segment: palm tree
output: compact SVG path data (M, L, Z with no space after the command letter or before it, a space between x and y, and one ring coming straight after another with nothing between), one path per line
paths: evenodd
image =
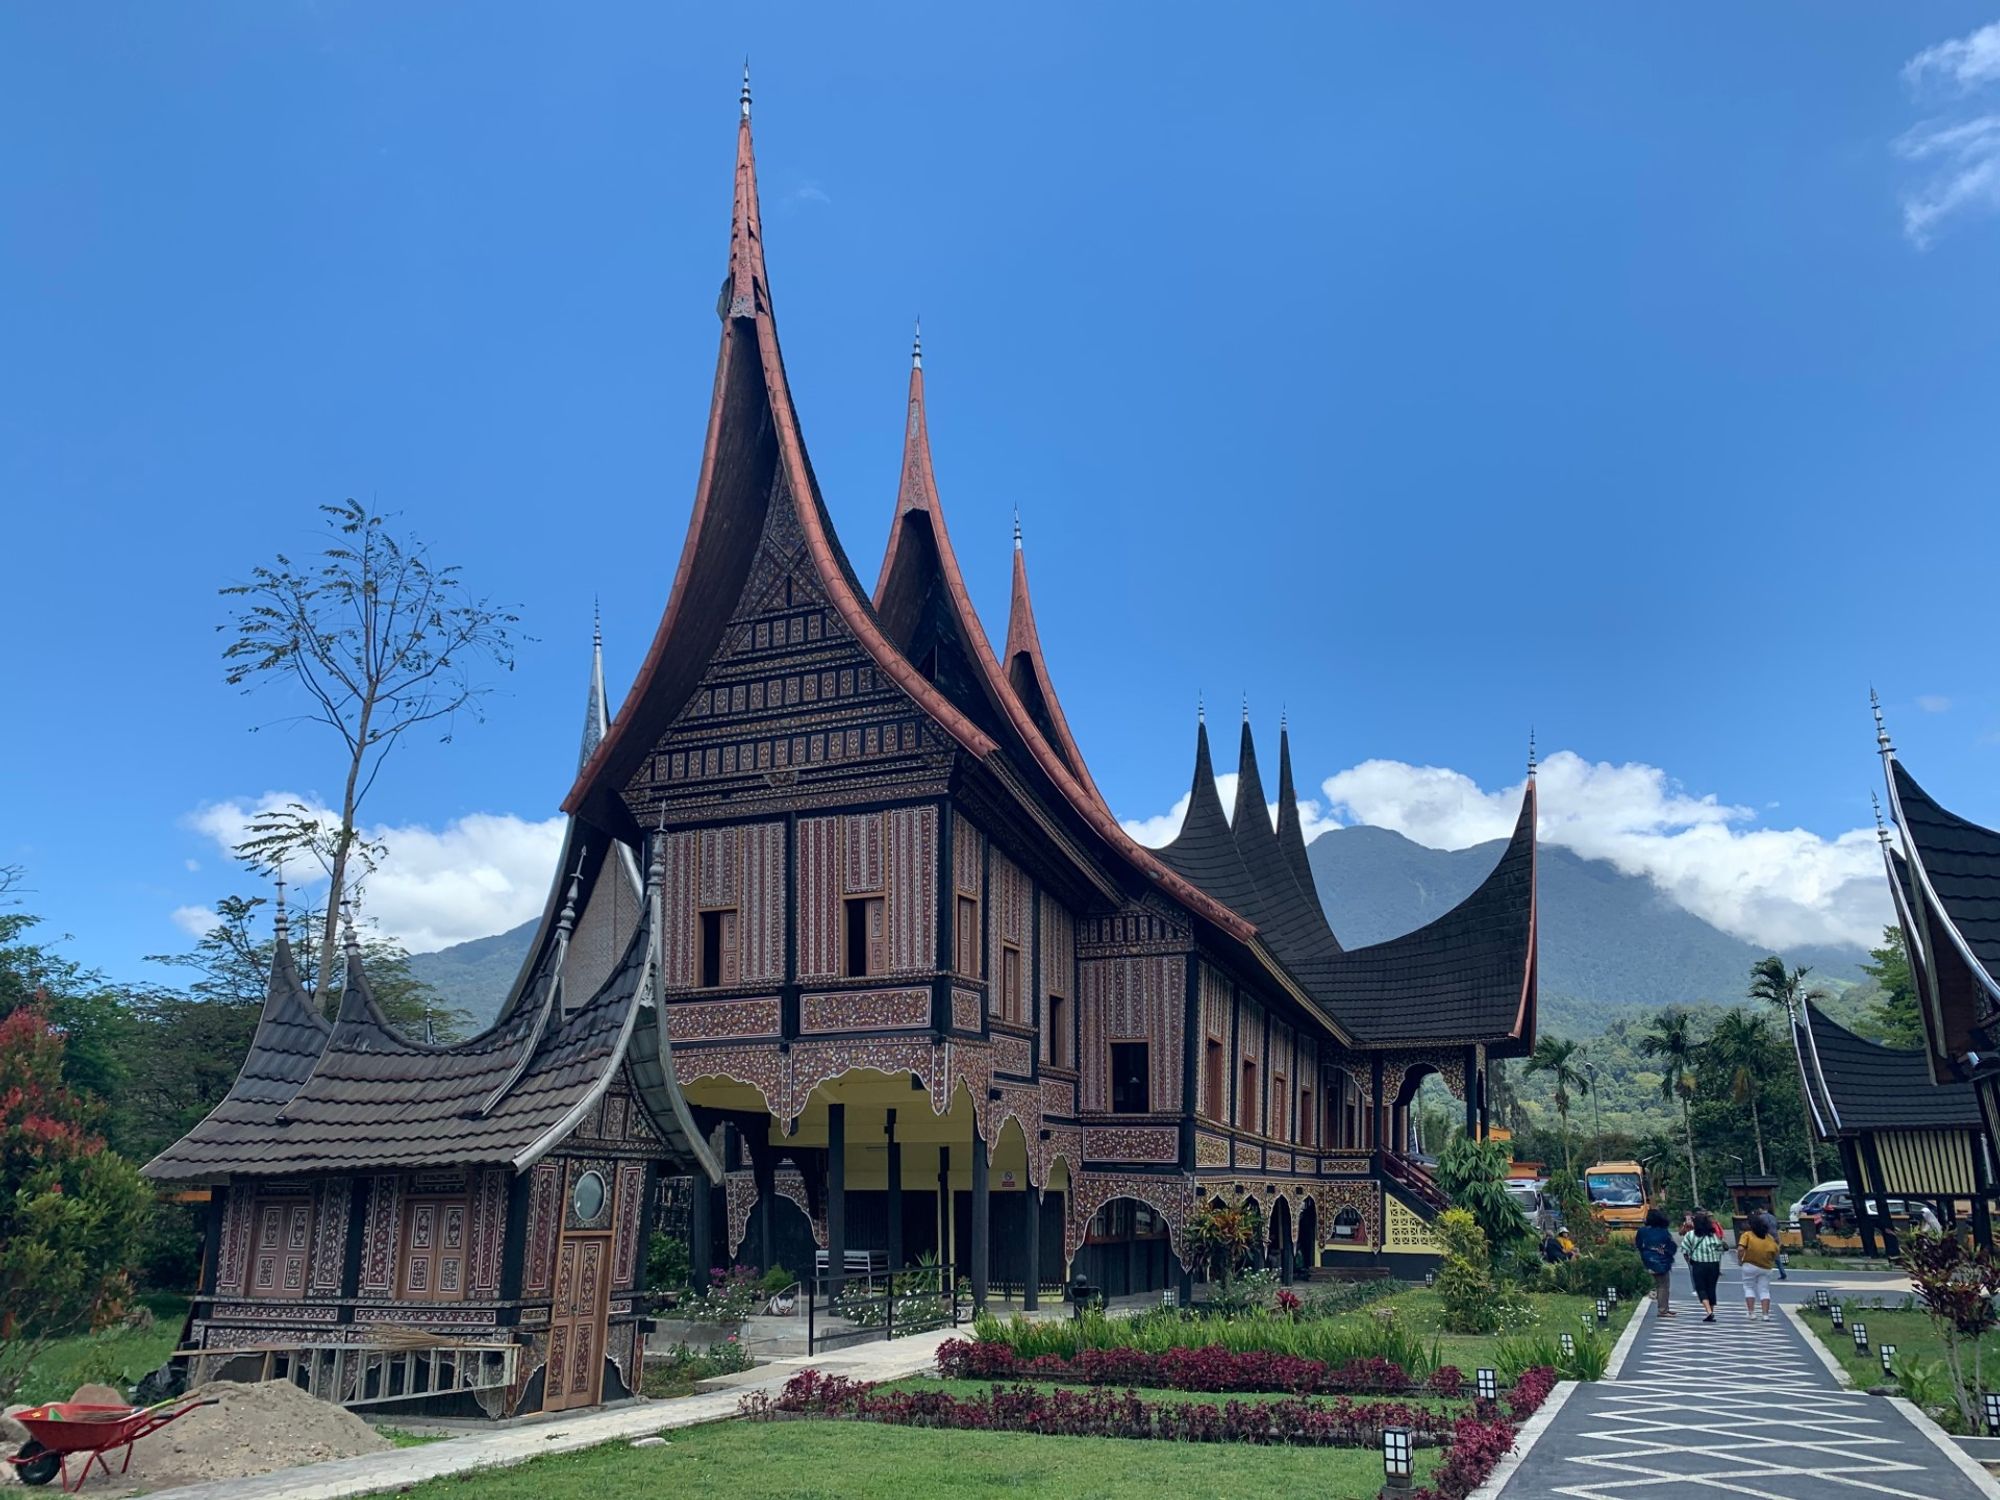
M1739 1107L1748 1107L1752 1124L1760 1175L1768 1175L1766 1152L1761 1133L1759 1091L1770 1074L1773 1054L1772 1040L1763 1018L1735 1008L1718 1021L1704 1048L1706 1058L1728 1082L1731 1100Z
M1805 965L1790 970L1779 956L1770 955L1752 964L1748 998L1765 1002L1783 1011L1788 1025L1803 1021L1803 1006L1807 1002L1827 999L1827 992L1819 986L1806 987L1806 980L1811 970ZM1810 1108L1800 1111L1811 1179L1817 1183L1819 1176ZM1801 1092L1804 1099L1805 1082L1801 1077Z
M1655 1018L1651 1028L1637 1039L1642 1055L1661 1058L1667 1065L1660 1089L1662 1099L1679 1101L1682 1117L1692 1199L1697 1206L1701 1203L1691 1121L1691 1101L1695 1087L1695 1066L1701 1044L1694 1034L1692 1013L1677 1007L1670 1007Z
M1527 1073L1549 1073L1554 1083L1554 1101L1561 1123L1566 1170L1574 1174L1568 1118L1572 1090L1580 1094L1590 1093L1590 1082L1585 1073L1581 1044L1573 1040L1543 1034L1526 1064Z

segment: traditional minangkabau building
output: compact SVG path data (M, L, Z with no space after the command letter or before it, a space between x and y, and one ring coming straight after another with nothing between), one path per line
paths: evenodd
M249 1299L357 1326L411 1312L417 1240L406 1205L428 1195L464 1203L469 1325L526 1341L507 1410L566 1403L582 1369L532 1390L553 1355L539 1321L568 1318L542 1278L575 1237L607 1232L609 1322L596 1332L624 1384L632 1250L649 1220L624 1210L659 1171L697 1169L690 1216L694 1265L846 1263L856 1250L894 1267L938 1254L985 1300L995 1283L1035 1290L1076 1270L1114 1293L1188 1282L1186 1233L1203 1204L1258 1205L1287 1276L1299 1262L1426 1264L1439 1194L1408 1153L1410 1104L1422 1079L1437 1074L1482 1129L1488 1063L1531 1049L1535 1030L1535 795L1532 763L1517 826L1490 877L1461 905L1403 938L1346 951L1328 928L1305 852L1287 734L1280 733L1276 826L1267 812L1246 715L1234 819L1224 816L1200 723L1192 804L1179 838L1157 852L1134 843L1100 794L1057 698L1034 617L1017 526L1006 647L997 656L966 592L932 469L921 348L914 352L893 527L872 596L842 550L813 474L780 353L761 225L745 83L713 399L690 522L661 623L622 708L600 728L566 802L570 838L535 953L493 1031L450 1048L418 1049L382 1025L356 966L331 1029L298 997L281 950L270 1015L229 1103L151 1167L156 1176L219 1182L220 1251L197 1318L206 1349L257 1341L273 1323ZM605 1206L584 1226L576 1192L594 1171Z
M2000 834L1948 811L1919 785L1897 756L1877 704L1875 718L1895 839L1883 832L1884 861L1896 919L1902 931L1923 1024L1925 1079L1957 1102L1968 1092L1976 1129L1974 1223L1981 1240L1990 1240L1988 1203L2000 1158ZM1954 1119L1966 1106L1953 1102Z
M1885 1209L1891 1200L1922 1200L1935 1208L1941 1222L1951 1223L1965 1204L1975 1241L1990 1247L1992 1178L1972 1088L1962 1081L1935 1084L1922 1051L1893 1049L1862 1038L1836 1022L1809 1000L1791 1024L1794 1045L1814 1134L1837 1148L1843 1173L1853 1193L1861 1248L1866 1255L1897 1253L1896 1233Z

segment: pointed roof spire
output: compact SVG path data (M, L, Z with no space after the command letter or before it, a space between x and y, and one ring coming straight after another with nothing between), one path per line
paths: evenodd
M1278 804L1276 831L1280 850L1287 868L1299 890L1317 908L1323 911L1309 860L1298 803L1289 744L1288 714L1281 712L1277 798Z
M1240 733L1238 772L1231 824L1240 846L1246 837L1271 836L1272 828L1262 786L1249 715L1246 694Z
M1536 740L1534 730L1531 724L1527 766L1527 774L1530 779L1536 776L1537 766Z
M1869 697L1877 734L1878 753L1886 757L1893 755L1894 747L1887 730L1879 696L1871 686Z
M601 619L594 607L592 658L586 704L585 721L582 731L578 763L579 772L587 764L598 745L605 737L609 730L608 701L604 678Z
M290 937L289 922L285 896L286 884L283 865L281 860L275 867L274 941L280 945L288 945Z
M726 319L751 318L770 309L761 235L761 220L752 140L748 64L746 59L736 160L729 269L722 310Z

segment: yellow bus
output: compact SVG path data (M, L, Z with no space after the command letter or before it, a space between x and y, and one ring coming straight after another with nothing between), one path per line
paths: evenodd
M1613 1238L1629 1242L1643 1224L1650 1202L1646 1175L1640 1163L1630 1161L1606 1161L1587 1168L1585 1185L1593 1216L1607 1228Z

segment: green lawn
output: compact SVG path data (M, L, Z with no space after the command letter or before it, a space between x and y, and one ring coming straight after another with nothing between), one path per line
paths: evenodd
M173 1294L145 1294L138 1300L153 1314L154 1324L145 1330L119 1326L98 1333L73 1336L50 1345L31 1365L15 1400L28 1405L67 1399L81 1385L94 1382L114 1386L129 1394L131 1386L164 1363L177 1346L189 1299Z
M1526 1298L1531 1320L1492 1335L1471 1335L1446 1332L1442 1326L1442 1308L1434 1291L1419 1288L1399 1293L1343 1318L1359 1319L1375 1315L1376 1309L1392 1306L1399 1321L1426 1339L1438 1341L1441 1361L1470 1373L1479 1367L1495 1367L1500 1343L1507 1339L1538 1334L1553 1336L1566 1331L1577 1335L1583 1331L1582 1314L1594 1312L1595 1298L1561 1293L1532 1293ZM1615 1341L1637 1303L1624 1298L1612 1311L1606 1337Z
M920 1376L882 1383L881 1390L938 1391L961 1400L983 1396L999 1385L1002 1389L1025 1385L1041 1391L1064 1389L1083 1392L1098 1388L1067 1383L1036 1381L959 1379L949 1380ZM1145 1400L1163 1402L1204 1402L1222 1404L1232 1400L1247 1402L1272 1402L1291 1399L1286 1393L1233 1393L1186 1391L1164 1388L1138 1387L1135 1393ZM1349 1398L1356 1402L1392 1402L1430 1410L1469 1409L1469 1400L1420 1395L1356 1394ZM1339 1397L1308 1398L1329 1405Z
M1930 1361L1943 1361L1943 1346L1928 1317L1921 1311L1887 1311L1849 1302L1844 1304L1845 1329L1834 1331L1826 1314L1800 1309L1801 1318L1863 1388L1890 1383L1881 1367L1880 1346L1885 1342L1896 1345L1898 1358L1912 1357ZM1984 1361L1988 1387L2000 1388L2000 1343L1995 1344ZM1861 1354L1853 1343L1852 1330L1857 1320L1866 1324L1870 1339L1869 1353Z
M728 1496L728 1500L815 1500L892 1493L900 1500L1053 1496L1068 1500L1184 1500L1290 1493L1330 1500L1373 1500L1382 1485L1381 1457L1373 1450L1336 1450L927 1430L848 1421L726 1422L667 1433L668 1446L635 1450L624 1443L423 1484L397 1492L411 1500L602 1500L606 1495L675 1494ZM1424 1483L1442 1455L1428 1448L1417 1454L1417 1483Z

